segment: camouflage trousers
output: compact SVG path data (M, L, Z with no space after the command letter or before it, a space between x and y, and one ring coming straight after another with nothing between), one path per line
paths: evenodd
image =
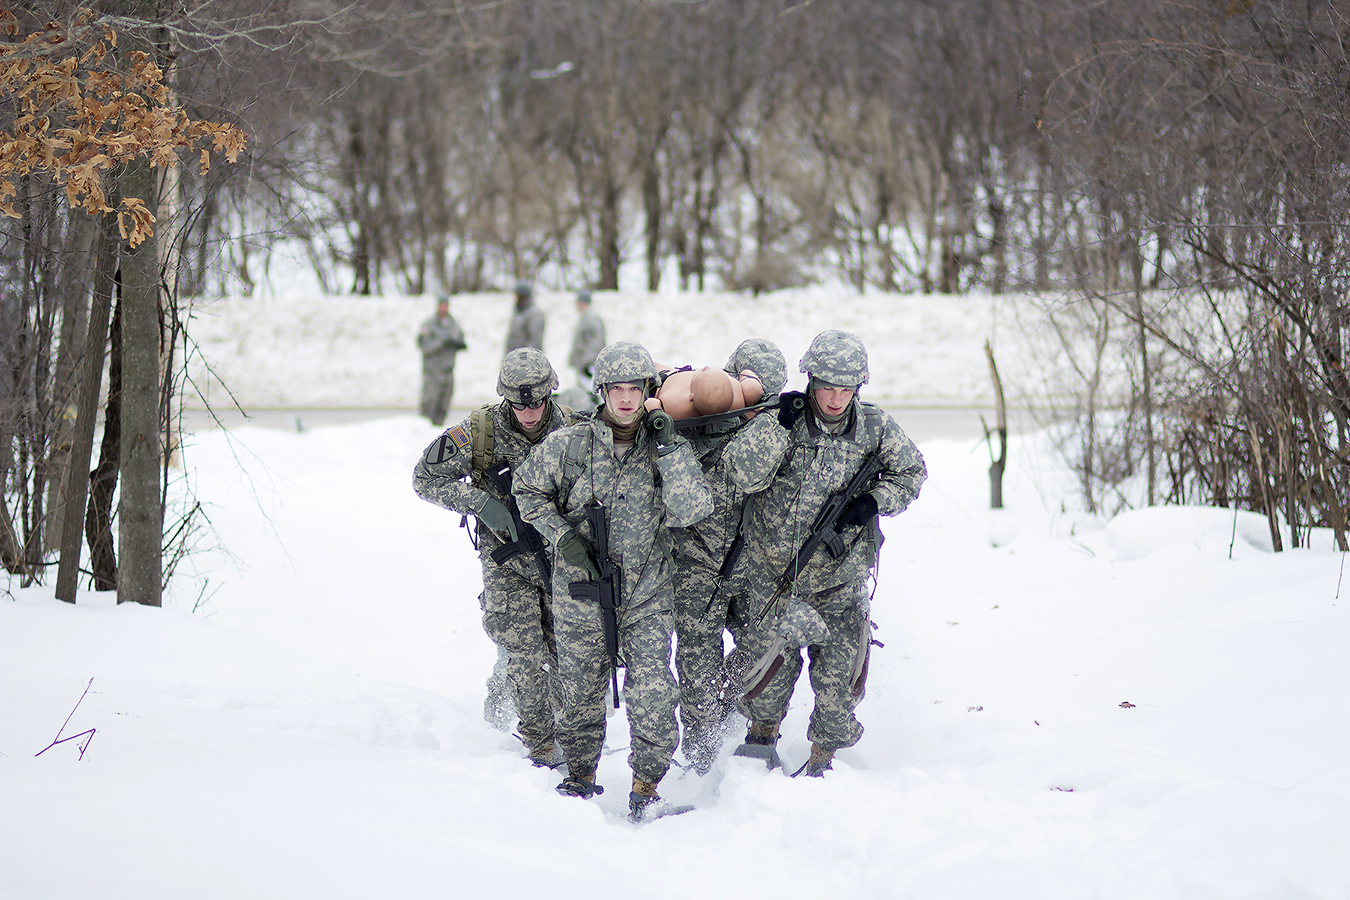
M864 694L853 695L852 675L859 653L867 653L867 648L859 638L870 619L870 605L862 585L844 585L818 593L797 596L820 614L828 628L824 642L807 647L809 679L815 699L806 737L824 749L833 750L854 746L860 739L864 729L853 713ZM785 662L762 693L752 700L741 699L740 710L752 721L777 723L783 720L803 666L802 651L789 648L785 654ZM764 654L775 637L777 620L767 619L751 628L736 630L738 654L753 662Z
M448 370L424 369L421 386L419 409L419 414L438 427L444 425L450 408L454 390L454 372L452 368Z
M645 614L634 621L619 621L619 662L625 668L621 695L627 714L631 739L628 763L635 777L655 784L667 773L679 736L674 710L678 693L670 668L673 621L668 611ZM587 608L594 616L556 621L562 711L557 734L571 773L580 775L597 771L606 731L606 689L610 682L610 664L605 648L599 606Z
M554 707L555 699L549 676L557 670L556 652L553 648L552 625L548 591L510 568L496 565L485 557L483 567L484 590L481 600L484 630L506 655L506 680L511 700L519 717L519 732L528 750L532 752L545 749L555 741Z
M675 665L679 688L679 717L686 734L718 724L727 711L719 700L724 669L724 650L723 634L726 624L729 599L726 591L720 591L710 607L709 602L714 593L716 570L681 559L677 565L675 581L674 619L676 640Z

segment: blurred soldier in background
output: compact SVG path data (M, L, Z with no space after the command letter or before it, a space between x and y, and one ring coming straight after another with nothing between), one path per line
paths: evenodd
M592 298L589 291L578 292L576 300L576 307L580 317L574 332L567 364L578 372L583 384L588 390L593 385L593 366L597 355L606 344L604 322L592 307Z
M723 741L723 730L737 698L724 689L737 678L724 678L723 632L727 622L729 595L721 589L724 565L738 540L746 495L732 482L723 455L728 442L751 421L750 413L726 417L681 433L691 440L713 492L713 513L692 526L673 530L676 573L674 606L676 635L675 665L679 684L679 713L682 726L681 749L686 760L700 775L709 772ZM772 398L782 390L786 376L785 356L773 342L759 338L743 341L727 361L725 371L734 378L750 372L762 382L763 396Z
M505 659L507 698L500 697L490 679L484 718L501 727L508 698L519 717L519 731L529 757L536 765L554 767L563 760L555 740L554 711L557 699L549 683L556 678L557 652L554 643L550 596L551 560L537 530L521 521L511 486L514 472L547 435L572 422L570 412L552 399L559 380L544 353L531 347L508 352L501 364L496 390L504 402L474 410L468 418L447 430L429 446L414 469L413 490L428 502L477 519L477 545L482 565L484 590L480 597L484 627Z
M625 668L622 695L629 719L631 746L628 761L633 774L629 817L640 822L660 800L655 789L668 770L679 737L675 714L677 690L670 670L673 596L670 527L688 526L710 513L712 493L689 443L677 435L668 414L648 416L642 402L655 391L656 367L646 349L628 341L605 346L595 361L594 378L605 403L590 421L552 434L518 470L514 487L523 519L539 528L554 549L554 608L563 707L558 733L569 771L557 790L566 795L588 798L604 790L595 781L606 729L605 696L616 661Z
M749 732L737 755L761 757L774 766L779 729L802 666L800 647L808 647L810 682L816 697L806 736L813 742L809 759L798 772L817 777L830 768L835 751L856 744L864 730L853 713L864 692L871 642L870 598L866 582L881 545L877 516L899 514L918 494L927 472L919 451L889 415L856 397L869 375L866 349L856 334L828 330L815 337L799 366L808 376L807 392L782 393L777 415L760 414L733 439L724 452L732 483L747 493L744 548L729 585L739 626L736 647L755 663L745 677L741 708L750 721ZM823 539L804 559L801 550L816 530ZM828 506L839 511L830 522L819 514Z
M443 425L451 404L454 387L454 369L457 353L467 347L461 327L450 313L450 299L448 295L439 295L435 314L421 325L417 338L417 345L422 357L422 382L419 411L421 415L438 427Z
M516 304L514 313L509 325L505 348L506 354L518 348L531 347L542 351L545 326L545 315L533 301L533 289L530 282L521 280L516 282L515 289Z

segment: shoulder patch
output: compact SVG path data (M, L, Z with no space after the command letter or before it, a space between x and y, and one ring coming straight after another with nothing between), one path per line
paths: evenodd
M456 447L461 450L467 448L471 441L470 435L462 426L456 425L449 429L446 434L453 442Z

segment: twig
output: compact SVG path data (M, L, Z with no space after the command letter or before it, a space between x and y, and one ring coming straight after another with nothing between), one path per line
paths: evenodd
M40 756L53 747L69 741L85 738L84 743L77 745L79 749L79 759L82 760L83 756L96 732L96 728L91 728L84 732L65 738L60 736L80 705L92 686L92 676L84 691L58 732L52 743L37 753L35 757Z
M1338 584L1336 594L1334 599L1339 599L1339 594L1343 578L1346 553L1342 551L1342 556L1340 569L1340 573L1338 577Z

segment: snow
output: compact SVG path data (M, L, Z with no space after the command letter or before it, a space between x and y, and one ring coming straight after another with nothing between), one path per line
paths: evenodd
M1003 511L988 510L987 449L971 440L922 439L931 477L908 512L888 520L873 613L880 641L859 715L868 731L824 779L790 779L725 751L706 778L671 770L661 793L698 809L637 828L626 823L625 716L613 716L599 779L608 792L590 802L557 796L558 774L529 767L518 741L483 722L482 702L495 651L479 625L479 566L457 517L417 500L409 486L412 464L437 429L399 409L416 395L416 369L408 348L427 301L298 299L217 303L207 346L246 404L324 405L347 366L355 404L395 409L360 421L298 429L200 430L183 447L184 471L214 524L215 543L186 559L161 608L117 607L108 595L82 591L75 606L55 601L51 587L18 587L0 606L0 898L355 898L417 896L677 897L1120 898L1347 898L1350 890L1350 762L1344 685L1350 682L1343 558L1319 532L1310 548L1274 554L1264 519L1226 509L1138 509L1105 521L1077 510L1072 483L1036 432L1013 435ZM926 326L889 319L880 303L801 292L789 298L680 299L717 327L705 336L685 322L660 331L658 314L634 300L602 308L614 338L643 335L670 361L718 365L741 336L777 337L792 362L821 323L856 325L872 347L875 396L898 401L980 402L989 301L943 301ZM456 303L472 344L461 381L466 403L487 400L508 301L500 296ZM803 677L779 746L790 767L805 760L810 690ZM559 359L570 328L565 296L552 300L549 351ZM890 298L906 317L932 298ZM77 741L44 746L95 728L82 759Z

